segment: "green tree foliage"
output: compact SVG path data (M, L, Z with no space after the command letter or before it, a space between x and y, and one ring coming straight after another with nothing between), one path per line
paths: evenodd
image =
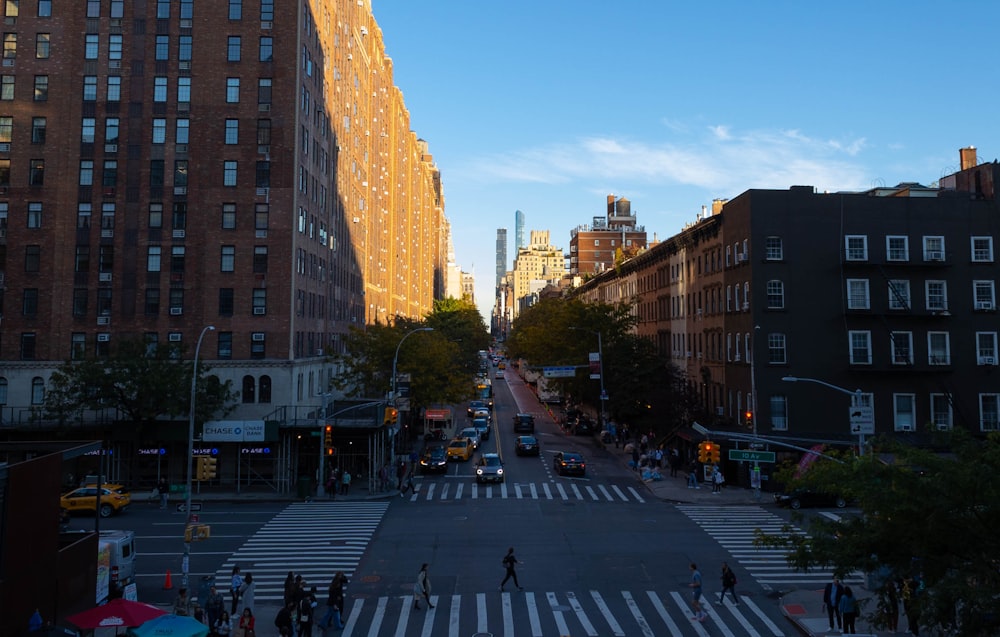
M186 417L189 410L192 363L183 359L183 350L177 346L161 344L152 347L139 338L120 341L108 358L88 358L84 360L66 362L50 375L44 405L46 417L65 423L81 420L85 410L113 409L123 413L126 421L141 431L159 419ZM201 422L226 415L232 411L238 394L233 393L230 381L223 383L214 375L204 376L209 369L201 359L198 365L199 379L196 398L196 420Z
M791 486L802 485L824 492L842 494L856 502L861 512L836 521L819 516L810 519L808 537L790 534L768 535L758 532L758 544L789 548L788 562L799 570L830 568L841 577L856 571L875 574L878 583L916 578L922 585L909 602L919 609L920 625L949 634L972 635L999 634L1000 624L1000 495L1000 436L992 433L985 441L958 430L943 435L934 448L916 448L891 440L876 440L873 453L844 463L818 462L802 476L790 479ZM875 627L885 627L884 598L866 608L865 613Z
M436 333L443 335L457 347L457 361L468 376L474 375L478 368L478 351L488 349L491 341L488 329L479 310L469 300L449 298L444 300L435 301L433 313L426 317L426 325L433 328Z

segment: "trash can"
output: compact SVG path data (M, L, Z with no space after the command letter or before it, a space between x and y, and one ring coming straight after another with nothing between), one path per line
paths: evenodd
M298 483L297 493L298 497L303 499L308 498L311 494L311 479L307 476L299 476L297 485Z
M207 575L201 577L198 590L197 601L199 605L203 608L205 607L208 598L210 594L210 588L215 586L215 575Z

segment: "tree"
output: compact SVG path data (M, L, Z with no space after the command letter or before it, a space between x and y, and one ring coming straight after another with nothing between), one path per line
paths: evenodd
M108 358L89 358L77 361L67 361L52 373L49 380L44 406L46 416L62 424L72 421L81 421L85 410L111 409L122 413L139 437L150 425L163 418L173 419L188 415L192 365L183 359L183 350L178 346L162 344L151 346L139 338L120 341ZM203 377L197 384L196 419L202 422L231 413L238 395L232 391L231 382L222 383L215 375ZM209 369L202 360L198 362L198 377L204 376Z
M931 448L918 448L889 439L875 439L872 453L843 463L819 462L797 479L787 470L783 474L792 486L806 486L824 492L841 494L857 502L860 514L835 520L817 516L809 521L809 537L791 534L769 535L758 532L758 544L790 548L788 562L798 569L829 568L841 576L858 571L873 574L879 582L916 578L922 585L910 602L919 606L921 626L957 635L997 634L1000 628L997 611L1000 589L1000 485L994 478L1000 471L1000 436L993 432L983 442L960 429L943 434ZM875 608L867 608L865 613L875 627L885 627L885 617Z

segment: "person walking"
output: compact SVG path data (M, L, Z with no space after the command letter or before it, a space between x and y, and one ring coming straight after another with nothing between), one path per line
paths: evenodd
M712 494L721 494L721 490L723 485L725 481L722 472L718 466L714 466L713 470L712 479Z
M886 580L884 588L884 594L881 601L882 610L884 615L887 629L890 633L894 633L898 632L899 613L899 598L897 584L895 580L890 578Z
M404 497L404 494L409 491L415 494L415 488L413 482L414 478L412 468L407 474L405 479L400 490L400 498Z
M735 575L726 562L723 562L722 567L721 579L722 583L722 590L720 595L719 604L723 604L726 591L730 591L735 605L739 605L739 600L735 592L736 579Z
M342 474L341 479L341 491L342 495L346 496L348 495L352 477L349 471L345 469Z
M505 569L505 576L500 585L500 591L503 593L505 584L509 579L513 579L514 584L520 592L524 590L519 584L515 569L516 565L521 564L517 559L514 553L514 548L510 547L507 553L502 560L502 564Z
M159 498L159 508L162 510L167 508L169 495L169 483L165 476L160 478L157 484L157 490Z
M239 595L242 601L242 607L245 609L252 609L254 606L255 589L256 583L254 582L252 573L248 573L245 577L241 586L240 589Z
M425 598L428 608L435 608L430 599L431 585L428 576L428 563L423 563L418 573L414 587L414 610L420 610L419 602L421 597Z
M844 590L838 578L833 578L832 582L826 584L824 588L823 597L823 605L826 609L828 613L829 623L829 629L834 631L834 623L836 619L836 626L839 631L842 627L842 617L839 610L839 602Z
M852 590L849 586L844 588L843 594L840 598L838 604L838 610L842 616L843 626L843 632L846 634L856 634L855 623L857 612L857 602L853 594Z
M243 584L243 578L241 574L241 570L238 565L234 565L232 570L230 590L231 594L231 605L230 614L234 616L237 612L241 588Z
M344 588L348 582L346 577L343 572L338 571L332 579L328 589L327 610L325 614L318 624L321 629L325 630L332 626L334 628L339 630L343 628L342 617L344 601Z
M284 636L290 636L294 635L294 627L293 614L295 610L295 605L294 601L288 601L279 610L274 619L274 625L278 630L279 635Z
M708 616L706 612L699 601L694 601L692 604L692 613L693 611L692 621L696 621L702 623L706 620Z
M209 593L205 601L205 610L207 617L209 627L214 627L216 622L225 610L225 603L222 594L218 592L216 586L210 586Z
M696 462L692 462L690 466L687 481L687 487L690 489L700 489L698 482L697 474L698 470L698 465Z
M691 572L691 577L689 586L692 590L692 596L693 602L699 602L702 594L702 576L697 567L696 563L692 562L689 567Z
M298 602L297 606L298 614L298 630L297 635L300 637L311 637L315 610L318 604L316 597L317 590L313 585L301 598Z

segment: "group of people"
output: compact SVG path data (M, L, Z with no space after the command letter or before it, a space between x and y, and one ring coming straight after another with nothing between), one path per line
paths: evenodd
M879 592L878 611L878 620L891 634L899 631L900 601L907 621L907 632L913 635L919 635L919 621L920 617L919 596L921 589L921 580L917 577L910 576L900 580L887 579ZM855 624L860 608L859 604L851 588L842 584L837 577L823 587L823 608L828 614L830 631L834 629L834 625L845 634L856 634Z
M692 590L692 621L704 622L709 617L702 604L703 584L702 575L695 562L691 562L689 568L691 573L689 586ZM721 583L721 590L718 604L723 604L727 590L731 595L734 604L739 606L740 602L735 590L737 579L727 562L722 562L720 575Z
M190 601L186 587L179 589L173 605L173 612L177 615L190 616L208 626L213 637L255 637L255 619L253 611L255 585L252 574L241 575L240 566L234 566L230 586L231 603L228 612L223 594L214 585L210 587L207 597L199 603Z
M324 486L326 494L333 500L337 494L344 496L349 494L350 487L352 480L352 475L346 468L334 468L331 472Z

